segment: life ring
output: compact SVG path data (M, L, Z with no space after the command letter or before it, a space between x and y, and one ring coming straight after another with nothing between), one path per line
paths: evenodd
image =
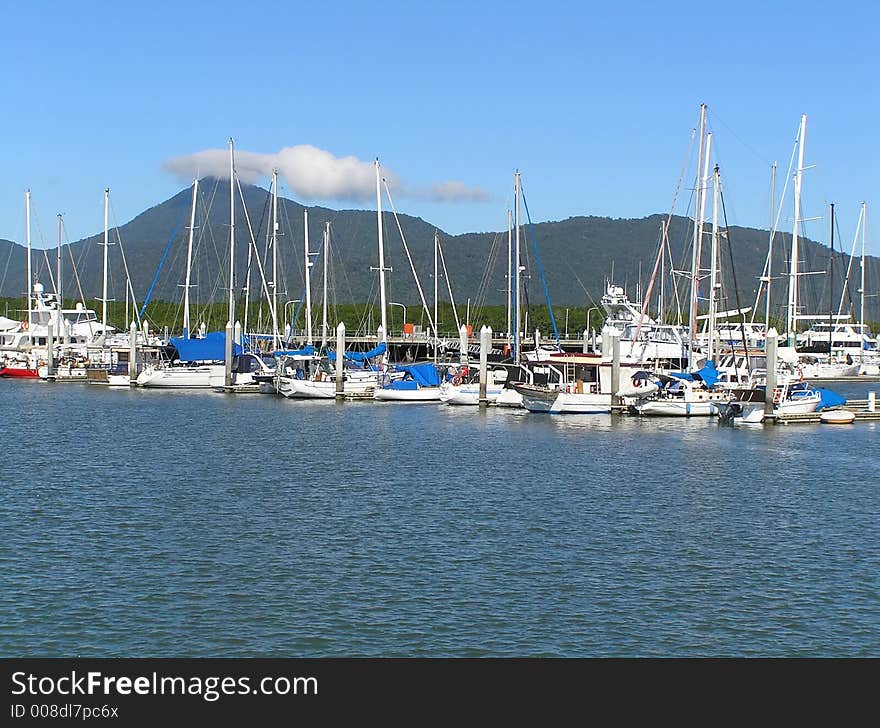
M776 404L780 403L782 396L782 388L776 388L773 393L773 403Z
M455 387L456 386L460 385L462 383L462 379L460 375L453 376L452 383Z

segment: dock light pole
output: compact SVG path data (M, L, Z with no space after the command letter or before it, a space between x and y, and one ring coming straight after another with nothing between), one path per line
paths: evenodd
M587 309L586 314L585 325L585 329L588 330L591 328L590 321L590 313L594 310L598 311L600 307L592 306Z
M400 306L403 310L403 324L405 324L407 319L406 308L404 304L396 302L390 301L388 303L389 306ZM403 331L403 325L400 330Z

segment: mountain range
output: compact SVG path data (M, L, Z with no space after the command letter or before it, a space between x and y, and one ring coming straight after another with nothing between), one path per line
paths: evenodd
M663 214L637 219L580 216L521 227L527 297L532 305L543 305L545 296L535 249L541 258L547 291L554 306L587 307L597 305L608 278L625 287L636 298L639 279L644 287L654 265ZM375 211L304 206L293 200L279 197L279 295L285 300L303 299L303 211L308 209L310 250L319 253L324 224L331 223L330 300L337 303L367 302L377 297L377 232ZM192 192L189 187L110 232L110 243L123 242L109 247L110 297L123 300L125 278L121 250L139 303L152 286L152 300L178 301L182 298ZM506 302L507 231L450 235L437 230L457 305L498 305ZM227 181L207 179L200 181L193 259L193 301L224 300L228 290L229 186ZM421 218L384 211L384 226L389 299L411 307L420 301L401 240L402 229L429 304L433 299L433 239L436 227ZM766 256L769 232L757 228L731 227L720 252L727 299L721 307L736 308L731 277L735 274L742 305L752 305ZM271 195L259 186L243 185L236 201L236 290L240 293L245 277L251 226L267 277L271 279L271 260L266 241L271 218ZM75 262L80 286L88 304L101 295L103 232L63 246L65 298L79 296L71 259ZM21 244L0 239L0 296L21 297L26 275L26 250ZM773 315L783 316L790 233L778 233L774 245ZM689 269L693 222L677 215L671 219L668 237L675 268ZM825 274L802 278L804 311L827 313L832 279ZM806 271L828 271L829 247L806 239L800 248ZM858 264L855 260L843 310L858 313ZM849 257L835 252L833 284L835 309ZM876 294L880 277L880 258L866 258L867 292ZM41 283L51 286L43 251L34 252L34 269ZM318 254L312 267L313 295L319 301L323 260ZM868 297L867 319L880 321L880 298ZM259 296L260 280L255 257L252 261L251 296ZM676 277L684 301L687 297L686 277ZM55 249L46 253L54 274ZM704 244L703 266L708 268L708 243ZM440 281L442 299L448 300L445 281Z

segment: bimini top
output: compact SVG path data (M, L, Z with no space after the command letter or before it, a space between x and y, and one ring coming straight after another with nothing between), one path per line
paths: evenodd
M171 337L169 343L176 349L179 359L186 362L199 361L225 361L225 348L226 340L224 331L209 332L202 338ZM241 354L243 350L241 345L233 343L233 356Z

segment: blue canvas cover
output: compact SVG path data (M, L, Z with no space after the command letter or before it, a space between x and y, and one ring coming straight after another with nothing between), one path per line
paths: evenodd
M179 359L186 362L199 361L223 361L225 357L225 332L219 331L207 332L205 337L199 338L171 337L170 343L177 350ZM233 343L233 356L242 353L242 346Z
M816 389L821 393L821 400L815 411L821 411L824 409L828 409L841 406L846 404L846 399L840 395L830 390L819 388Z
M427 387L440 386L440 378L436 368L433 364L428 363L413 365L398 365L396 368L405 372L420 386Z
M411 379L409 380L399 380L391 382L384 388L392 390L400 390L407 391L418 390L419 386L417 382Z
M385 353L387 349L387 346L385 342L381 342L378 346L371 350L366 352L360 352L348 351L344 353L344 358L352 361L361 362L381 355ZM331 361L335 361L336 357L336 353L333 351L329 351L328 358Z
M711 387L716 384L720 376L712 361L707 361L707 363L700 369L692 373L682 372L670 372L670 376L674 377L681 380L690 381L703 381L707 387Z
M300 349L292 350L281 350L273 352L275 356L313 356L315 353L315 347L308 345Z

